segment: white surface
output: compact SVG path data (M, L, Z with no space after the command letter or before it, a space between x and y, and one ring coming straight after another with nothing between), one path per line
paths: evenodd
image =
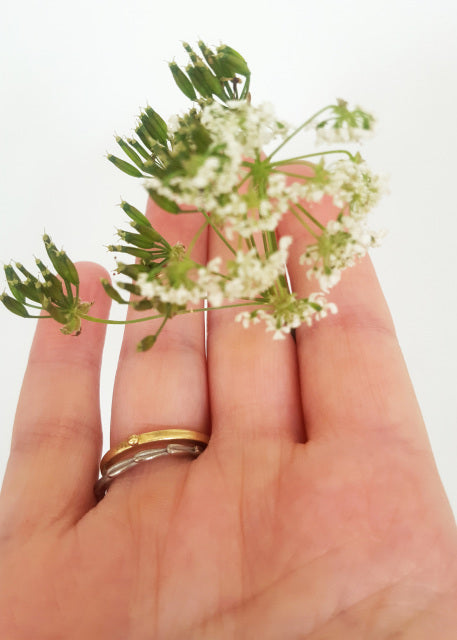
M44 229L76 259L95 260L112 269L114 262L102 246L113 242L116 227L123 219L117 204L122 196L142 208L145 195L134 179L124 176L107 162L103 153L116 150L112 132L130 133L140 107L148 102L166 117L187 105L175 87L165 62L175 57L184 62L179 40L229 43L245 55L253 71L253 100L272 100L280 116L296 124L337 96L375 111L380 123L378 134L363 153L373 168L391 174L390 193L373 215L373 225L391 230L382 248L373 254L429 431L440 472L455 512L457 508L457 474L455 460L457 448L456 249L457 217L455 197L457 126L456 122L457 14L455 0L415 1L399 0L295 0L216 3L203 1L166 3L141 0L18 0L3 3L0 18L0 63L1 85L0 114L0 260L15 259L32 266L32 254L41 254L41 235ZM0 309L1 387L0 479L6 464L15 406L34 328L32 321L21 320ZM102 403L105 428L108 424L112 380L122 330L109 330L102 384Z

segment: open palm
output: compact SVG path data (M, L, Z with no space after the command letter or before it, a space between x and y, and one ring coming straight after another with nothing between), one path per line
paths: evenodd
M297 331L297 340L273 341L260 325L246 330L233 321L232 309L209 313L207 359L201 313L172 319L151 352L136 354L134 344L148 332L142 324L131 324L125 332L113 399L112 444L131 434L173 426L212 433L208 448L197 460L164 458L142 465L118 478L98 505L92 495L101 449L98 382L104 331L102 325L85 325L80 339L66 338L44 321L37 329L17 413L11 453L0 502L0 636L5 639L166 640L199 639L321 639L454 638L456 633L457 535L389 315L370 262L366 259L346 273L332 295L340 313ZM152 223L171 241L188 242L200 224L191 216L172 217L148 204ZM288 267L295 290L305 296L311 286L297 262L305 239L286 215L279 230L296 238ZM102 271L95 265L81 263L82 298L95 300L94 315L107 315L107 303L98 281ZM201 237L194 254L201 260L223 252L217 237ZM314 206L314 214L326 219L332 206L327 202Z

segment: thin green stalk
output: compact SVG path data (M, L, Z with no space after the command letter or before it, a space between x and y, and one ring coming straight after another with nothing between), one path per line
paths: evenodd
M312 230L306 223L296 210L295 210L293 206L291 204L290 209L291 213L296 217L299 222L311 235L317 239L320 237L314 232Z
M197 231L190 243L186 252L187 256L190 257L192 251L197 241L201 234L208 225L208 220L205 220L205 221Z
M86 314L80 315L80 318L89 321L103 324L122 325L138 323L150 320L153 320L164 317L161 314L147 317L130 320L113 320L98 318Z
M24 306L34 309L38 309L41 310L42 308L42 306L37 306L39 305L32 304L28 302L23 302ZM50 315L49 317L51 317Z
M122 325L138 323L165 317L161 315L148 316L143 318L139 318L131 320L113 320L98 318L85 314L80 316L82 319L93 322L104 324ZM175 315L181 315L199 312L203 312L209 310L215 310L239 307L250 306L256 304L263 304L264 300L253 300L246 303L240 303L223 305L216 307L203 307L196 309L186 309L177 311ZM42 317L46 318L51 316L35 316L38 317Z
M218 236L234 255L236 255L236 251L233 248L228 242L222 234L215 226L210 219L210 218L206 212L202 211L202 214L208 222L209 224Z
M268 233L267 231L270 241L270 242L273 252L278 250L278 246L275 232L273 231L269 231Z
M162 318L164 318L160 326L155 335L155 336L156 341L158 337L165 325L169 318L168 314L167 314Z
M250 83L250 76L249 74L246 78L244 86L241 94L240 99L241 100L245 99L248 94Z
M266 231L262 231L262 238L264 247L265 255L269 255L268 237Z
M339 149L337 150L331 150L311 153L288 159L275 162L270 166L276 167L282 165L286 165L297 161L302 159L311 157L327 155L331 154L342 153L347 154L352 160L354 156L348 151L344 149Z
M70 301L73 302L74 298L73 299L73 294L71 286L71 284L66 281L65 280L65 285L67 293L67 295Z
M325 231L325 226L324 226L301 205L298 203L296 203L296 206L313 222L322 230Z
M251 233L250 240L251 244L251 248L255 249L256 254L257 258L261 258L260 257L255 240L254 236Z
M310 123L315 118L326 110L333 107L333 105L327 105L327 106L318 111L295 130L268 156L267 160L270 161L273 156L283 147L294 137Z
M272 173L280 174L285 175L291 177L302 179L307 179L311 176L307 176L279 170L273 170ZM307 166L309 166L308 163Z

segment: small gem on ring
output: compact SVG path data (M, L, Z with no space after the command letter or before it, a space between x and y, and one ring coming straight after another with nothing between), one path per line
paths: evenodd
M138 444L139 440L139 437L136 435L132 435L128 440L128 444L131 445L133 445Z

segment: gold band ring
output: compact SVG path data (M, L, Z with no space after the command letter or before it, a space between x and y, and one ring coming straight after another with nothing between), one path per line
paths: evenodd
M100 461L100 471L103 476L106 472L107 468L112 464L121 460L127 453L141 448L147 444L149 449L152 443L157 443L157 446L164 442L168 444L194 444L207 445L210 437L206 434L198 431L183 429L173 429L169 428L138 434L133 434L119 444L109 449Z

